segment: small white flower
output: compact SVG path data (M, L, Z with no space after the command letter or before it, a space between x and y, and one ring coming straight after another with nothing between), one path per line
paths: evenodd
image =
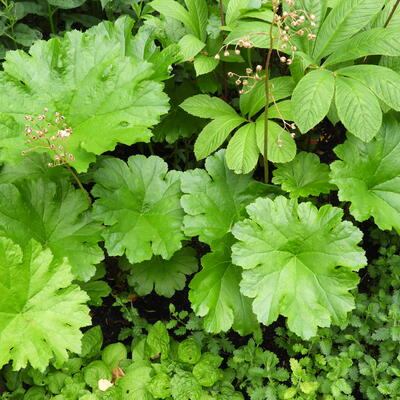
M113 386L114 386L113 383L106 379L100 379L98 382L98 387L100 391L105 391L109 388Z
M70 130L66 129L67 130L58 130L58 134L61 138L65 137L69 137L71 133Z

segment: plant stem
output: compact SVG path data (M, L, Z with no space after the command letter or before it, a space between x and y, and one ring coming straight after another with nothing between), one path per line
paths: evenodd
M273 32L273 25L275 20L275 16L277 11L277 7L275 5L273 8L273 19L270 28L269 36L270 38L270 44L266 60L265 67L265 90L266 104L264 112L264 151L263 155L264 161L264 179L265 183L269 183L269 166L268 162L269 128L268 124L269 114L269 106L270 88L269 75L271 58L273 50L274 43Z
M396 11L396 10L400 4L400 0L397 0L392 9L387 20L384 25L384 28L386 28L389 24Z
M48 4L48 15L51 31L52 34L56 35L57 32L56 31L54 22L53 17L54 13L56 10L57 9L53 10L50 4Z
M84 193L87 198L89 202L89 204L91 203L89 194L85 188L84 187L79 178L72 168L70 166L67 162L65 165L70 173L71 173L79 187Z
M227 76L226 65L223 61L222 63L223 83L223 98L226 102L228 99L228 87ZM225 18L224 13L222 0L219 0L219 6L220 20L221 26L225 26Z

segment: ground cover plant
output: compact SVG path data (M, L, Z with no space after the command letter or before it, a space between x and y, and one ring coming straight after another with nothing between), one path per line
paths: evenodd
M0 0L0 398L5 400L78 399L150 400L155 399L196 400L362 400L400 399L400 239L400 0Z

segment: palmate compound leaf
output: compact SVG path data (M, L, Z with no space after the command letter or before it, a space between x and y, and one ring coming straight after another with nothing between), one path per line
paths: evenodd
M340 159L331 164L331 180L339 189L339 197L341 201L351 201L350 213L359 221L364 221L372 216L380 229L395 229L400 233L400 123L394 114L387 114L384 118L383 124L377 136L368 143L362 141L349 134L347 141L335 148L335 152Z
M88 210L88 199L81 190L74 189L67 181L51 182L41 179L37 180L22 180L15 184L0 184L0 236L11 238L16 243L22 246L32 239L49 248L56 258L61 259L67 256L75 279L86 281L92 277L96 270L95 265L103 261L104 255L98 243L101 239L100 233L102 229L101 225L93 221L91 214Z
M19 160L21 151L25 150L23 129L24 125L23 116L27 114L38 115L46 106L49 110L49 118L57 111L66 117L69 125L73 128L73 133L66 144L67 151L73 154L76 160L72 164L79 172L86 171L89 164L95 160L94 156L113 149L117 143L132 144L150 139L151 135L149 128L158 123L160 115L168 111L168 97L163 91L163 85L154 79L154 64L132 56L135 44L131 39L129 18L122 18L114 24L105 22L84 32L70 31L62 38L54 38L48 41L37 41L31 48L28 54L22 51L8 52L3 66L4 71L0 72L0 144L2 148L1 159L14 162Z
M280 314L287 317L288 328L306 340L316 334L318 326L325 327L343 322L346 318L347 312L354 308L354 300L349 291L357 286L359 278L355 272L367 263L362 248L357 246L362 237L362 233L348 221L342 221L343 211L328 204L318 209L311 203L298 203L280 196L273 200L266 198L260 198L247 207L249 219L236 223L232 232L239 242L232 246L232 261L244 269L240 286L243 294L254 299L253 309L259 321L267 325L275 321Z
M159 296L172 297L177 290L181 290L185 287L186 275L190 275L197 271L198 267L198 262L193 248L184 248L174 254L170 260L164 260L158 256L154 257L150 260L137 264L133 264L124 265L123 268L131 270L131 274L128 278L129 285L133 287L136 293L141 296L147 295L154 290Z
M89 309L84 303L88 300L88 296L75 285L71 285L73 278L70 265L65 261L54 261L50 249L44 249L36 242L32 240L22 248L17 245L7 238L0 238L0 368L12 359L14 370L25 368L28 362L35 368L43 371L53 357L59 362L67 361L68 357L67 350L80 354L82 334L79 329L90 324Z
M206 159L206 170L197 169L185 172L182 176L182 190L184 194L181 200L182 205L186 213L184 220L184 232L189 236L198 236L201 241L211 246L212 252L203 257L202 262L203 269L191 280L189 298L196 313L204 317L206 330L214 333L228 330L231 326L241 334L247 334L255 330L257 325L250 308L250 301L239 292L240 270L233 265L230 258L231 228L235 222L245 217L245 207L260 195L265 195L268 190L267 186L255 181L248 175L237 175L227 168L224 155L226 151L222 150Z
M321 163L317 155L312 153L301 152L296 155L295 159L288 163L280 165L273 172L274 178L273 176L272 182L281 185L283 190L290 193L291 198L306 197L312 195L317 196L322 193L327 193L335 187L329 181L329 166L325 164Z
M94 217L107 226L103 234L106 248L110 256L120 256L125 253L130 263L138 263L151 259L153 255L159 255L165 259L170 259L176 251L182 247L181 241L185 238L181 230L184 213L180 203L181 194L179 173L172 171L168 172L168 166L161 158L154 156L148 157L137 155L129 158L127 163L119 159L113 158L104 159L101 163L99 169L93 174L96 184L92 191L93 196L98 198L93 205Z

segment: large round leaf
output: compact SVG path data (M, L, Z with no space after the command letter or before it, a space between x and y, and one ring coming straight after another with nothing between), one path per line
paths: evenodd
M8 237L21 246L33 239L50 249L56 258L61 259L68 257L75 279L86 281L95 274L95 265L103 261L104 255L98 243L101 239L100 233L102 228L99 224L93 221L91 214L88 210L88 200L81 190L76 190L66 181L61 181L57 183L41 180L23 180L15 184L0 184L0 236Z
M49 109L48 120L54 122L54 113L57 111L67 118L67 122L73 129L73 133L66 142L65 147L75 158L73 165L79 172L86 170L90 162L95 161L95 155L114 149L117 143L132 144L141 141L148 141L151 136L150 128L159 122L160 115L168 111L168 97L163 91L163 86L153 79L153 64L128 55L135 48L128 29L130 22L126 17L113 24L105 22L85 32L71 31L61 38L54 38L48 41L37 41L31 48L28 54L22 51L8 52L3 66L4 71L0 73L0 128L4 123L4 115L9 118L6 131L0 133L0 144L2 148L2 158L9 161L20 160L20 152L25 149L23 132L24 124L23 116L27 114L38 115L45 107Z
M325 164L321 163L317 155L312 153L301 152L296 155L295 159L288 163L280 165L273 172L274 178L273 176L272 182L276 184L281 184L283 190L289 192L291 198L305 197L312 195L317 196L321 193L327 193L335 187L329 183L329 166Z
M212 156L208 157L205 164L206 170L200 169L185 172L182 176L182 190L184 194L181 200L182 205L186 213L184 220L184 232L189 236L198 236L201 241L213 247L225 241L225 236L229 234L234 223L245 217L245 207L265 192L267 187L253 179L248 175L238 175L229 170L225 161L225 151L221 150Z
M17 370L26 367L28 362L34 368L44 370L54 356L60 364L68 359L68 350L76 353L80 353L82 333L79 328L90 325L89 309L83 304L88 300L88 296L75 285L71 285L73 278L70 265L66 261L62 262L53 261L53 255L49 249L43 250L37 242L31 241L22 249L8 238L0 238L0 368L13 359L13 368Z
M103 161L100 168L95 172L94 177L97 183L92 192L94 196L98 197L93 206L95 218L104 223L107 227L103 235L108 253L113 256L125 254L131 263L137 263L151 259L153 255L160 255L165 259L171 258L174 253L181 248L181 242L184 236L181 230L184 213L180 205L180 198L181 194L179 175L174 172L168 172L168 166L161 158L153 156L147 158L141 155L129 157L128 164L117 158L110 158Z
M350 211L358 221L364 221L372 216L380 229L395 229L400 232L400 124L394 115L385 115L383 126L377 136L369 143L365 143L351 134L345 143L336 147L335 152L342 161L335 161L331 166L331 181L339 187L339 197L341 201L351 201Z
M232 261L244 269L241 290L243 294L254 299L253 309L259 321L267 325L275 321L280 314L286 316L289 328L301 337L308 339L316 334L318 326L325 327L343 322L346 318L347 312L354 308L354 300L349 290L355 288L359 279L355 271L367 263L362 248L357 246L362 237L362 233L348 221L342 222L343 211L328 205L322 207L318 210L312 203L301 203L281 197L274 200L260 198L246 208L250 218L236 224L233 229L233 233L239 242L232 247Z

